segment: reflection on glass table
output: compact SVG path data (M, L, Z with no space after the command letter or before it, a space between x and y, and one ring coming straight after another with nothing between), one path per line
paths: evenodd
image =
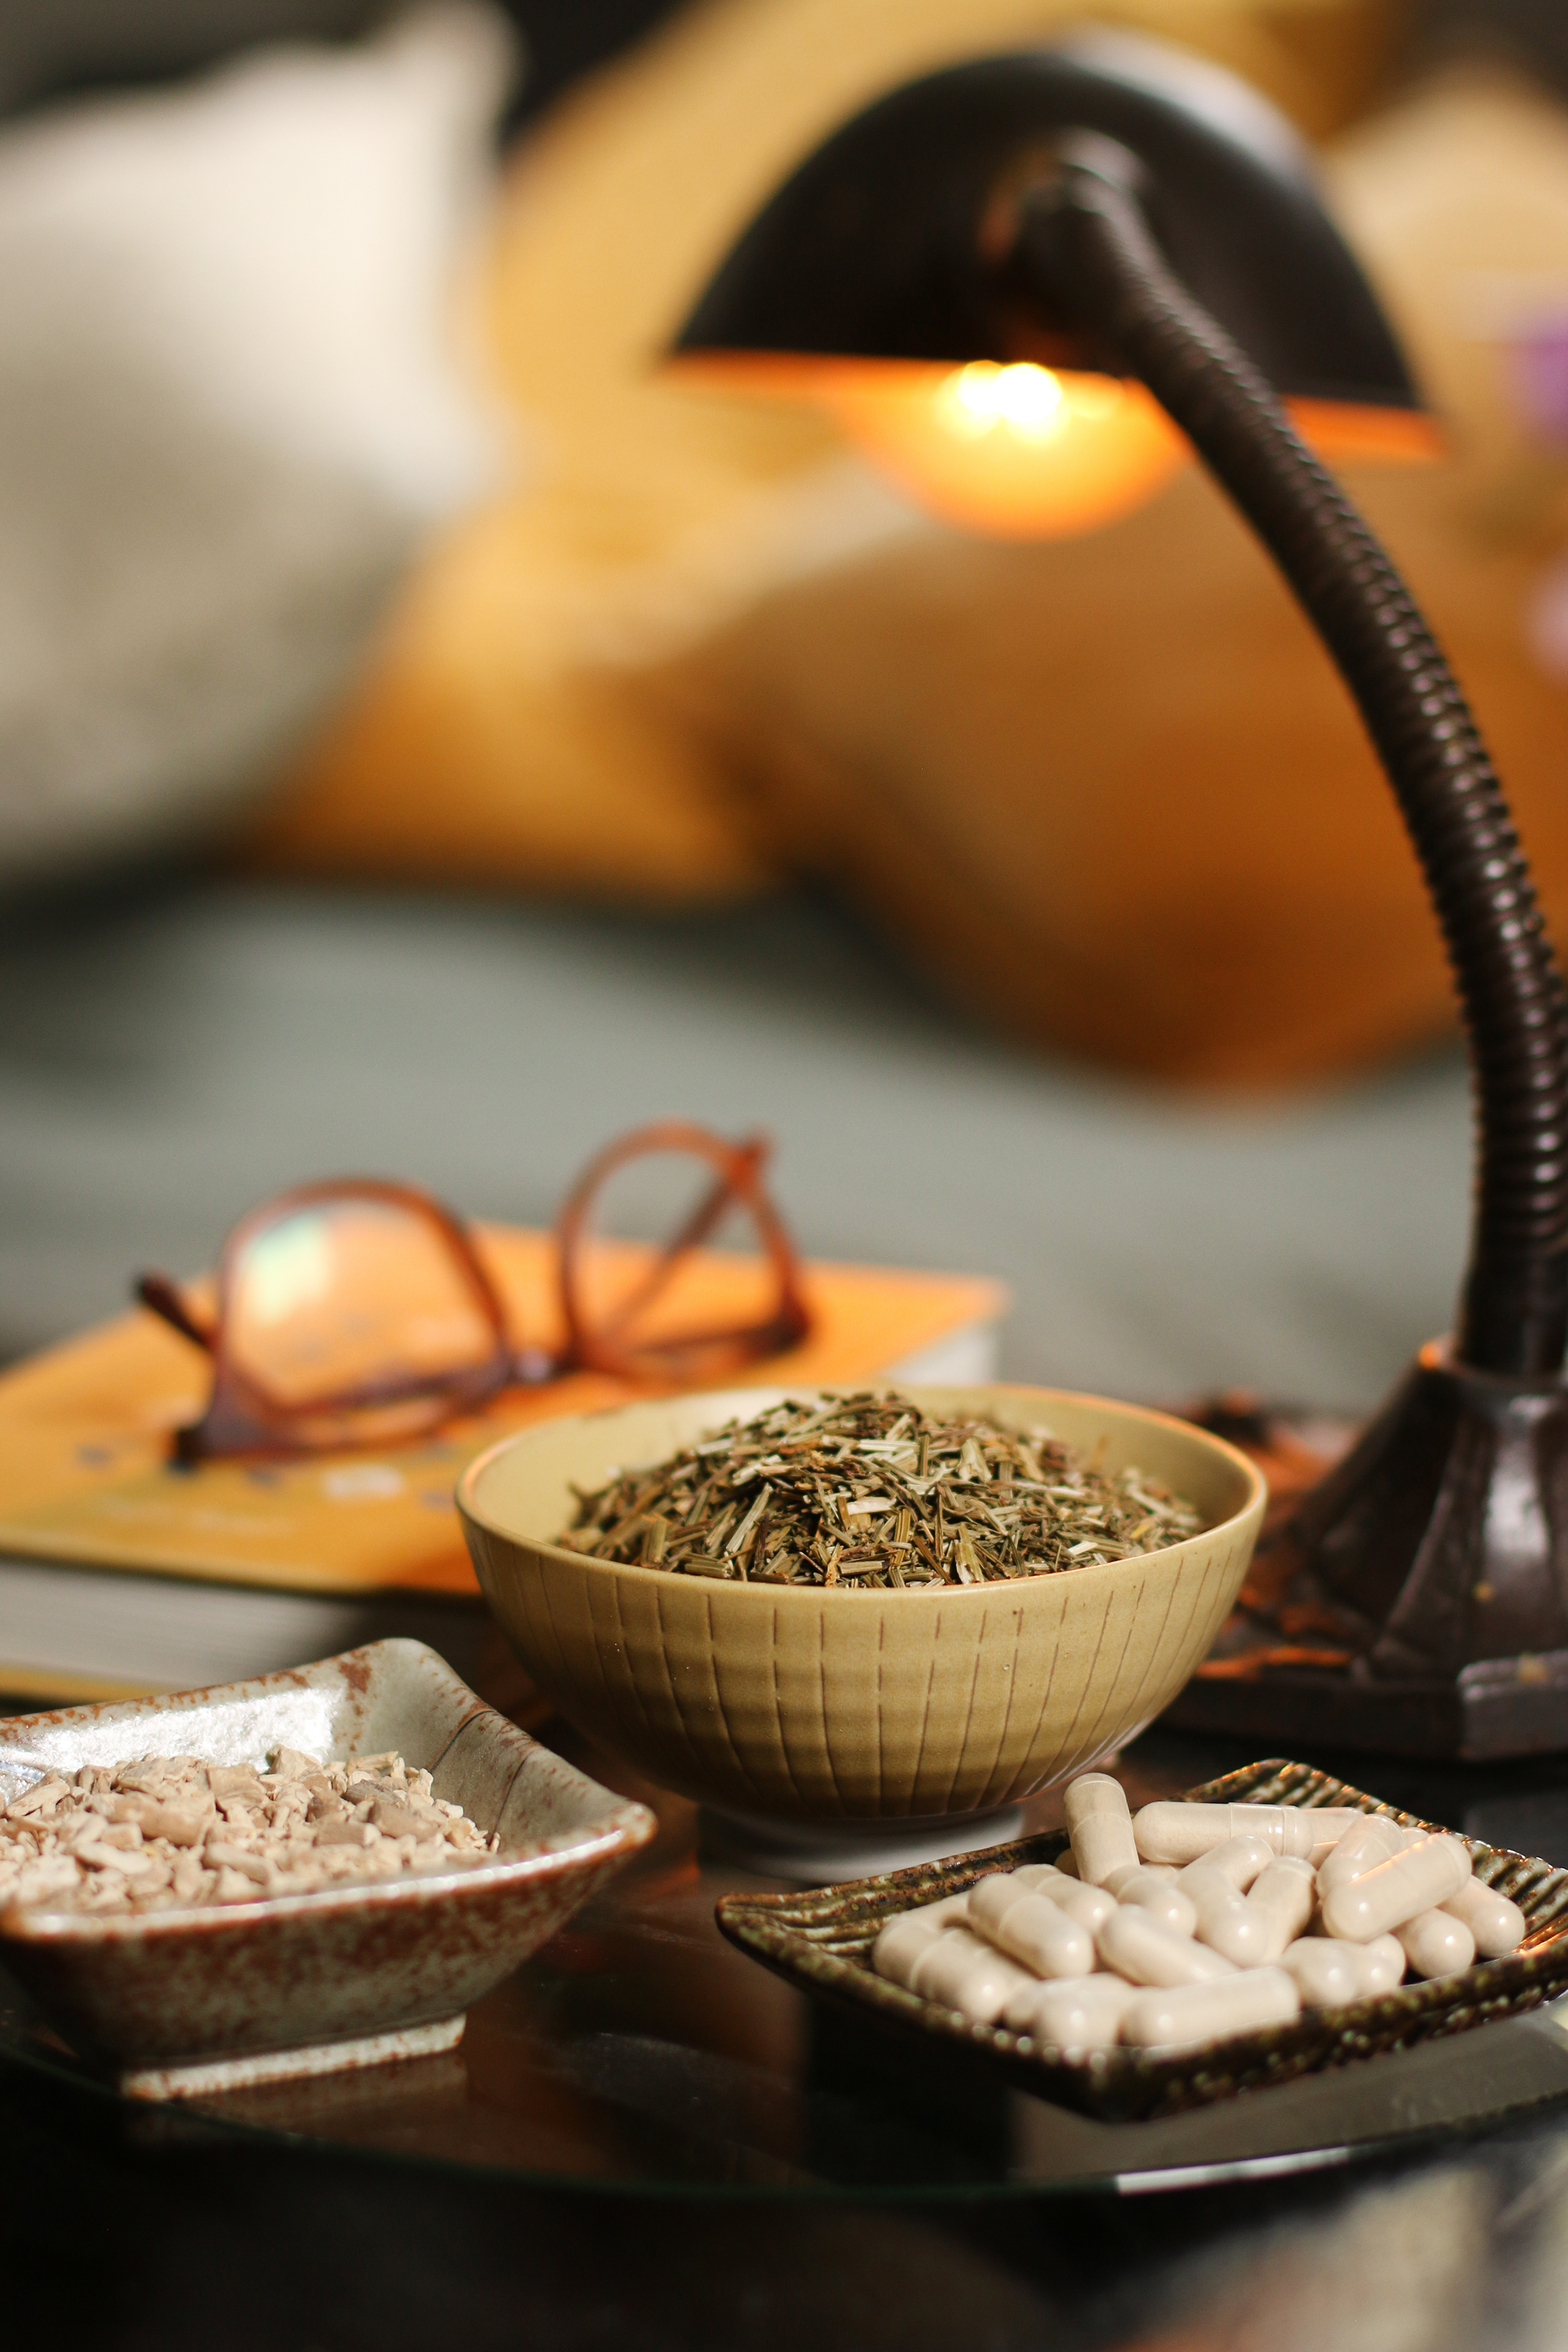
M703 1855L694 1808L644 1787L555 1724L550 1738L604 1780L654 1803L661 1819L658 1840L511 1979L472 2011L461 2046L448 2054L348 2074L261 2086L185 2104L183 2111L237 2128L431 2163L643 2193L873 2193L921 2199L1136 2189L1326 2168L1485 2128L1568 2096L1568 2003L1427 2046L1148 2125L1096 2123L1011 2087L969 2053L922 2049L805 1998L722 1939L712 1918L719 1893L769 1884ZM1155 1731L1129 1749L1118 1767L1135 1802L1174 1792L1241 1759L1209 1744ZM14 1995L0 2016L0 2053L87 2084L91 2074ZM1500 1840L1511 1810L1542 1821L1554 1791L1468 1774L1471 1801L1489 1807ZM1458 1789L1389 1784L1389 1768L1357 1765L1377 1794L1457 1821ZM1058 1801L1048 1795L1030 1804L1031 1828L1051 1824ZM139 2126L156 2137L160 2121L149 2112Z

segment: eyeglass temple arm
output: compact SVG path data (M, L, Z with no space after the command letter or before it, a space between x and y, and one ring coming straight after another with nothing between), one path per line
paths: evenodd
M612 1338L634 1319L662 1287L673 1265L709 1236L738 1193L735 1176L729 1172L718 1176L678 1234L664 1244L658 1259L642 1280L619 1305L601 1328L601 1338ZM752 1165L755 1166L755 1147L740 1147L752 1151Z
M729 1161L639 1283L623 1299L596 1334L601 1344L625 1328L663 1286L674 1264L708 1237L733 1199L752 1197L754 1179L769 1150L768 1141L763 1136L752 1136L723 1147ZM568 1202L556 1229L564 1263L581 1236L582 1224L593 1190L613 1166L607 1155L591 1168ZM658 1148L650 1139L660 1130L648 1130L648 1140L637 1139L641 1149Z
M140 1276L133 1288L138 1300L181 1334L210 1354L216 1348L216 1331L213 1326L201 1322L185 1304L176 1285L168 1277L153 1271Z

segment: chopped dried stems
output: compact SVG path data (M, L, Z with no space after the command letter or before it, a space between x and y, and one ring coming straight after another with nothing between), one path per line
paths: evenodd
M943 1420L895 1393L865 1393L813 1406L790 1401L734 1423L657 1466L620 1474L598 1492L578 1490L578 1516L561 1541L600 1558L715 1578L855 1590L969 1585L1057 1572L1160 1549L1200 1531L1197 1509L1131 1467L1111 1475L1077 1454L1044 1427L1017 1432L977 1420Z

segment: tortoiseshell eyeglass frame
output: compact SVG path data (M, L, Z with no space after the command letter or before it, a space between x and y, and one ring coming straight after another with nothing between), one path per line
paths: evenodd
M213 1359L212 1394L199 1420L174 1433L174 1457L184 1464L238 1455L287 1456L409 1440L478 1409L509 1386L540 1384L574 1371L595 1371L658 1388L700 1385L795 1346L810 1328L798 1255L763 1179L772 1145L759 1134L731 1141L695 1123L671 1119L643 1126L613 1140L592 1160L570 1189L553 1226L563 1344L554 1354L511 1336L504 1303L467 1223L437 1199L416 1187L377 1179L331 1179L302 1184L274 1194L241 1216L225 1240L217 1266L216 1312L207 1317L164 1274L144 1273L134 1285L138 1299ZM389 1375L297 1402L279 1397L236 1359L231 1336L234 1304L249 1250L282 1221L313 1206L363 1202L416 1216L439 1243L491 1343L484 1359L447 1370ZM610 1310L595 1318L585 1293L594 1204L611 1176L639 1156L687 1153L712 1171L705 1192L643 1276ZM670 1283L680 1265L736 1207L749 1213L771 1278L769 1310L757 1319L637 1339L634 1326Z

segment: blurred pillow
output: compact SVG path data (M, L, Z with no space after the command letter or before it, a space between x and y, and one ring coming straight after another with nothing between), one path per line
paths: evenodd
M540 452L537 481L456 531L405 598L378 663L264 823L254 855L310 871L425 875L667 900L735 893L781 868L818 870L875 913L904 950L987 1016L1037 1040L1184 1083L1258 1086L1367 1066L1449 1028L1453 1005L1436 931L1393 803L1337 679L1249 535L1195 471L1111 529L1054 545L997 545L938 528L846 456L810 413L693 394L652 375L650 362L732 234L795 159L861 99L942 58L1029 39L1080 12L1062 0L727 0L694 13L561 113L528 147L509 186L489 287L497 367ZM1453 458L1430 471L1352 479L1448 643L1497 750L1550 906L1568 911L1568 796L1561 789L1568 699L1531 654L1524 613L1545 555L1568 527L1563 453L1513 395L1506 301L1568 254L1568 112L1526 82L1476 69L1439 79L1353 134L1331 163L1338 205L1454 432ZM1109 11L1235 64L1306 121L1325 124L1360 93L1389 11L1150 0Z
M247 842L250 859L286 870L427 877L670 902L732 895L767 879L772 854L737 789L732 753L745 718L721 740L658 691L658 660L717 629L782 581L832 575L848 554L922 527L901 500L842 456L831 430L814 414L679 389L655 373L657 355L726 245L781 175L847 111L903 77L974 51L1029 43L1082 17L1082 0L710 0L582 91L526 141L507 187L487 286L496 375L524 421L540 471L525 488L456 531L410 587L373 668ZM1399 11L1394 0L1117 0L1093 13L1187 40L1250 76L1313 128L1338 118L1364 88Z
M0 877L14 878L147 845L204 823L244 794L334 698L359 665L394 587L435 524L496 480L498 436L453 363L450 276L510 69L510 36L491 12L456 7L426 13L359 51L288 50L255 57L187 90L97 102L9 129L0 137Z

